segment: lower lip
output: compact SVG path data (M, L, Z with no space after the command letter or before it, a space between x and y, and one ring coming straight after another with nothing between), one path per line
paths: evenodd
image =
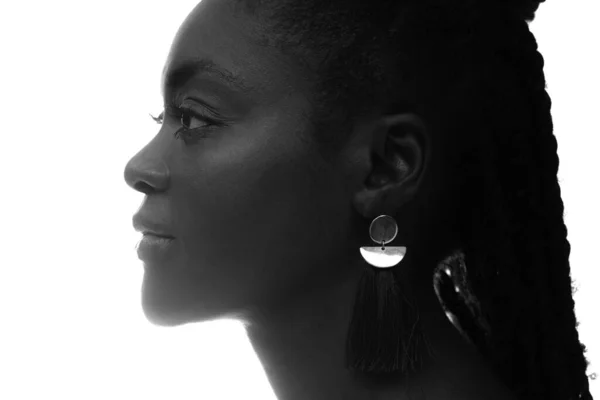
M151 260L156 259L163 256L167 251L173 242L174 238L158 236L151 234L144 234L142 239L139 243L137 250L138 258L142 260Z

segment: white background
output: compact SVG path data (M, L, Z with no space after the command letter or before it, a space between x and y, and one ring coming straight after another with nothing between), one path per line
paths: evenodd
M154 136L158 128L148 115L161 112L160 76L174 33L197 1L64 1L11 1L0 4L0 97L2 116L0 128L1 207L0 232L0 399L273 399L269 385L241 327L231 320L169 329L152 326L144 319L140 305L142 266L133 249L140 236L132 230L131 220L144 196L125 185L122 172L127 161ZM578 291L575 297L582 341L589 347L588 358L594 363L587 373L600 372L600 329L596 309L600 304L598 246L600 218L599 106L598 7L593 0L550 1L542 5L532 26L547 64L545 68L561 162L559 172L572 251L571 266ZM595 398L600 398L598 379L591 382Z

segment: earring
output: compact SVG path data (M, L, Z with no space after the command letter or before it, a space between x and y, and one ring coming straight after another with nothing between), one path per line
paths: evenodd
M465 253L459 249L451 253L438 263L434 271L433 282L435 292L439 302L447 317L454 326L466 340L480 348L488 341L491 335L490 325L482 311L479 301L474 294L469 281Z
M369 229L371 239L380 246L359 248L361 255L368 264L361 278L357 292L346 344L346 366L351 370L374 373L406 372L415 370L420 367L424 346L432 353L420 327L417 306L408 297L401 281L398 280L393 272L395 266L405 257L406 246L385 247L396 238L398 227L393 217L386 215L381 215L372 221Z

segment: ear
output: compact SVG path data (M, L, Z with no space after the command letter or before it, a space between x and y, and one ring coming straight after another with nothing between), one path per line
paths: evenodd
M395 215L399 208L414 197L423 179L429 157L430 143L429 132L423 120L415 114L411 113L398 114L382 116L375 122L372 137L370 153L370 165L366 166L366 179L354 195L353 202L358 212L366 218L372 219L382 214Z

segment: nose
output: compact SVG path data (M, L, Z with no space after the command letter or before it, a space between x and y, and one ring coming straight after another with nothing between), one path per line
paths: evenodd
M165 162L159 158L147 154L146 149L143 149L129 160L125 167L124 174L124 178L127 184L134 189L145 194L156 192L166 191L169 183L169 169Z

